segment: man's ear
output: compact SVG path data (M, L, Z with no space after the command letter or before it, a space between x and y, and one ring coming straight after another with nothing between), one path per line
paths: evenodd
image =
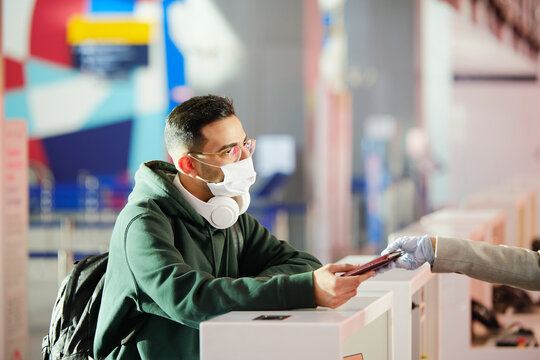
M196 170L193 165L192 160L189 156L185 155L187 156L183 156L177 160L177 166L180 171L185 174L192 177L196 177L198 174Z

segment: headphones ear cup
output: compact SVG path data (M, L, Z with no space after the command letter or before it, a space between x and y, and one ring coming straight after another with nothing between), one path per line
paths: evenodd
M248 192L234 198L238 204L239 208L239 215L240 215L244 214L247 210L250 204L250 196L249 192Z
M221 196L216 196L210 199L209 199L207 203L213 205L214 208L212 209L209 220L213 226L219 229L224 229L234 225L238 219L240 212L239 206L237 202L233 199L229 197Z

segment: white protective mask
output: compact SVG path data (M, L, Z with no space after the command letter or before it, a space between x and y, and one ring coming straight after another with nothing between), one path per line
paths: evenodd
M249 188L253 185L256 179L256 173L253 165L252 156L240 161L222 166L218 166L206 163L194 157L193 158L206 165L220 168L224 175L224 180L219 183L212 183L199 177L198 178L206 183L214 196L222 196L231 197L240 196L249 192Z

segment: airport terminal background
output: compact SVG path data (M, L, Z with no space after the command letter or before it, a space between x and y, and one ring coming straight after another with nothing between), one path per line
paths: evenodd
M0 134L1 189L0 304L0 359L40 359L41 338L46 334L59 283L77 259L106 250L117 212L122 208L133 185L133 175L141 162L157 159L168 160L163 141L164 119L173 107L192 96L211 93L231 97L247 135L258 139L254 160L257 176L249 212L280 238L317 256L323 263L337 261L349 255L376 255L385 247L390 236L422 220L424 228L448 216L458 219L458 210L492 206L501 210L505 229L493 230L490 239L505 233L505 243L531 248L540 234L540 3L536 0L272 0L2 0L2 130ZM22 333L29 347L8 355L3 348L9 335ZM513 239L506 235L513 226L520 235ZM539 293L529 292L532 302L539 302ZM8 305L17 310L6 314Z

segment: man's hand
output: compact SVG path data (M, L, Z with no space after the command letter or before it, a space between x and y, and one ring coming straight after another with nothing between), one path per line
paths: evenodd
M328 264L313 272L313 278L315 299L316 305L332 308L337 308L346 302L352 297L356 295L358 286L364 281L373 276L375 272L371 271L361 275L344 277L336 276L335 273L344 272L348 271L358 266L349 264Z

